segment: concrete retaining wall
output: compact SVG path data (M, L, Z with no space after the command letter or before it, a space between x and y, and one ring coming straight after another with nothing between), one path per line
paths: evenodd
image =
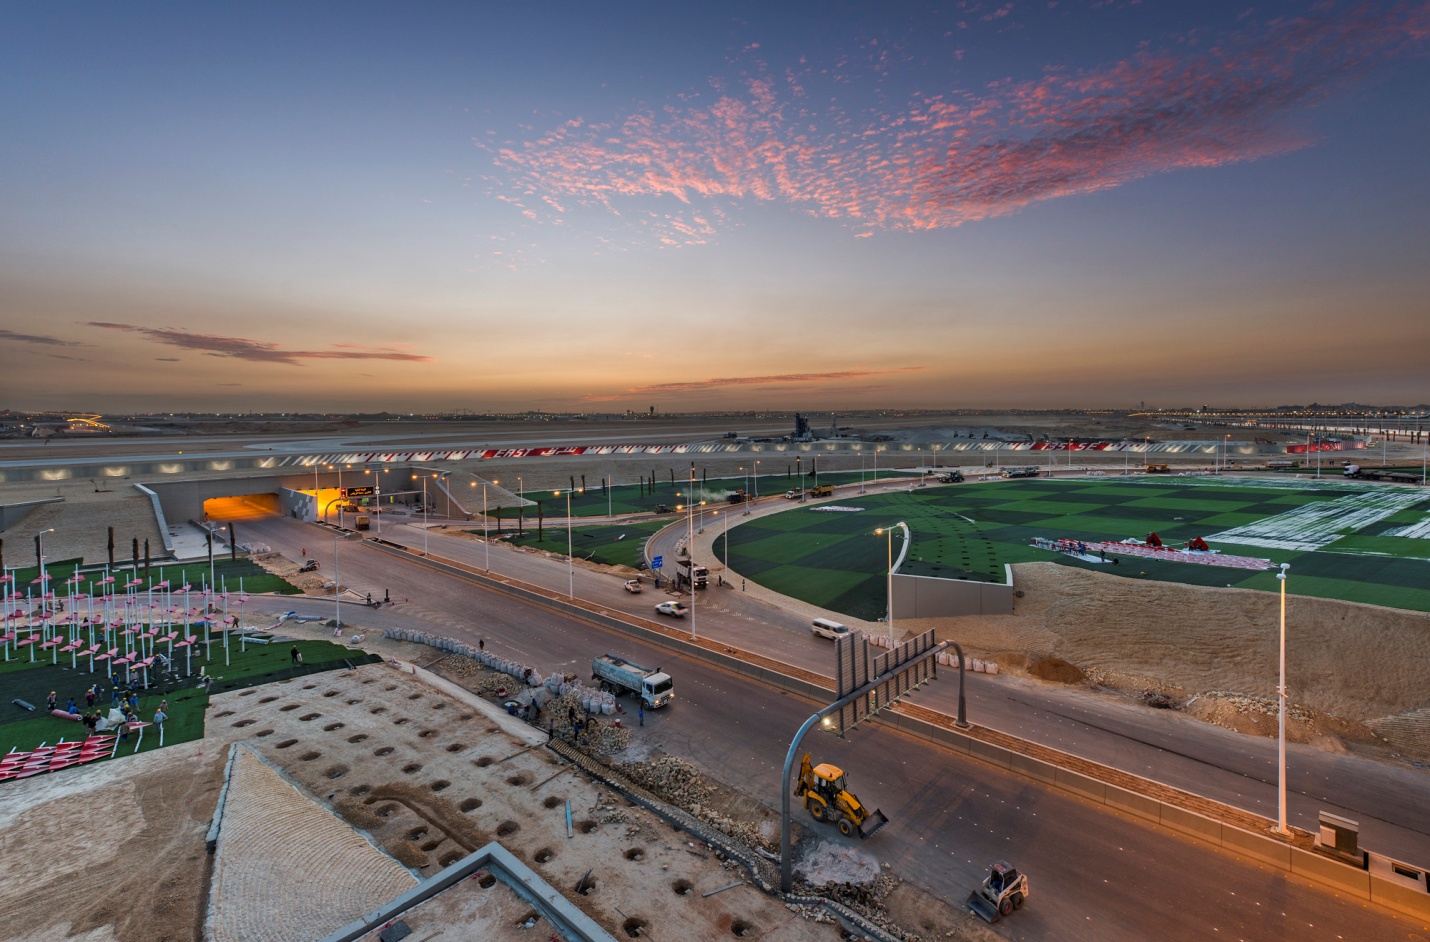
M1012 615L1014 594L1011 567L1006 567L1005 584L912 575L895 572L893 576L894 613L896 621L902 619L967 615Z

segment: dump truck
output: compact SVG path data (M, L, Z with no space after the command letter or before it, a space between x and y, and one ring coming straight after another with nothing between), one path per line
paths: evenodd
M964 481L964 477L961 471L956 470L939 474L937 480L941 483L959 483Z
M1160 473L1165 474L1171 471L1170 466L1166 464L1154 464L1148 463L1145 468L1145 473L1150 474L1155 474Z
M677 586L689 586L693 581L695 589L705 589L708 585L708 568L702 565L694 564L690 559L679 559L677 563Z
M830 484L821 484L809 488L807 492L809 497L814 498L824 497L833 495L836 486Z
M370 518L365 515L358 515L355 519L355 529L361 531L365 531L370 529Z
M871 812L847 789L843 770L830 764L811 765L810 754L803 755L799 777L795 784L794 794L801 799L805 807L816 820L836 824L842 834L846 836L856 834L862 839L867 839L888 824L888 818L878 809Z
M1035 478L1041 476L1041 470L1035 466L1025 466L1023 467L1013 467L1005 468L1000 471L1001 476L1008 479L1019 478Z
M744 489L739 489L727 495L727 500L729 504L740 504L749 501L749 496Z
M650 669L609 653L594 659L592 679L598 681L601 689L615 693L633 693L647 709L658 709L674 700L673 678L658 669Z

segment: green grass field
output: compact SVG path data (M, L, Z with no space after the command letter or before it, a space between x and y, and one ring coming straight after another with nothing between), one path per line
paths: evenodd
M220 590L258 594L264 593L299 594L300 590L281 578L270 574L261 567L245 558L216 557L213 566L213 581ZM191 562L150 567L147 578L137 589L141 594L150 586L167 580L173 588L189 583L196 591L210 582L210 568L208 562ZM51 592L62 598L70 594L71 587L68 580L74 575L81 559L48 561L46 567ZM17 591L24 595L27 589L39 595L39 585L31 582L39 577L38 566L15 570ZM82 580L72 588L75 593L91 594L104 588L98 584L105 574L91 570L80 574ZM122 595L124 584L133 579L135 574L132 568L119 568L112 573ZM141 564L138 575L144 579L145 573Z
M741 524L729 533L731 568L772 589L854 617L876 619L885 611L886 538L874 535L876 528L904 520L912 531L912 545L900 573L1002 582L1005 564L1043 560L1134 578L1275 591L1277 584L1272 572L1125 558L1115 567L1089 563L1029 545L1034 537L1115 541L1156 532L1169 547L1202 536L1224 553L1291 563L1288 591L1305 596L1341 599L1430 612L1430 540L1386 534L1430 520L1430 493L1393 492L1403 506L1362 525L1353 514L1359 504L1386 500L1386 490L1351 486L1341 482L1278 481L1265 485L1233 479L1135 479L1127 480L1028 480L922 488L879 495L844 494L835 504L860 508L857 512L822 512L807 506ZM1220 531L1264 526L1286 529L1285 545L1243 545L1214 538ZM1318 516L1323 502L1342 501ZM897 558L901 536L895 530L893 553ZM1292 544L1319 540L1314 549ZM725 553L717 539L716 555Z
M137 714L145 721L151 720L161 700L168 699L168 719L165 725L165 747L202 738L210 693L195 686L200 665L215 679L211 691L215 694L304 675L346 668L349 659L354 665L381 659L325 641L298 641L304 664L294 668L289 655L293 642L265 645L251 644L242 652L236 641L229 649L227 666L221 645L215 643L212 660L194 659L193 678L181 678L176 683L141 692ZM6 692L5 703L0 708L0 754L16 749L30 750L44 743L83 739L86 731L82 724L48 715L45 708L47 693L54 691L62 708L72 696L82 711L86 708L84 694L90 683L100 683L103 692L97 706L106 714L111 706L111 686L102 670L92 675L85 669L88 663L81 658L78 670L70 670L67 660L54 667L47 661L31 664L27 661L0 662L0 685ZM159 748L158 737L152 727L146 730L141 752ZM119 756L133 753L138 735L131 735L128 743L120 746ZM12 704L13 699L25 700L36 708L32 713ZM184 660L178 656L176 662L182 671Z
M649 537L667 524L669 520L657 520L611 525L571 527L571 547L573 556L604 564L628 566L639 569L645 543ZM563 525L546 525L542 540L537 540L537 530L533 528L521 536L509 538L509 542L514 545L535 547L565 556L568 549L567 528Z
M688 504L692 493L687 468L684 479L678 470L672 482L665 468L652 486L635 484L616 484L608 490L598 481L589 481L583 492L580 478L575 479L576 491L571 492L571 515L575 517L598 517L655 512L658 506L664 505L673 511ZM746 476L696 481L693 491L696 503L705 502L706 513L728 506L728 496L740 489L755 494L755 480ZM770 473L762 462L758 483L758 494L763 497L780 495L800 487L800 476L796 473L785 474L782 462L778 473ZM565 519L567 504L567 492L525 490L522 495L528 500L541 503L545 517ZM820 483L843 485L860 482L860 472L821 472L817 478L806 471L803 485L808 488ZM518 516L515 508L505 508L498 515L495 510L488 514L494 524L499 519L503 528L513 528ZM539 512L534 505L524 510L525 527L533 526ZM879 480L890 478L890 472L884 470ZM874 482L872 469L866 476L867 481Z

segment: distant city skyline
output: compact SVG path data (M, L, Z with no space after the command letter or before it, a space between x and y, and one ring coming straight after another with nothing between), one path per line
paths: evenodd
M1134 0L956 0L943 5L556 3L536 9L439 4L407 9L360 4L205 6L12 4L0 43L0 115L8 129L0 165L0 356L6 378L0 408L212 412L565 412L1021 408L1317 402L1420 403L1430 399L1430 186L1422 167L1430 146L1430 2L1139 3Z

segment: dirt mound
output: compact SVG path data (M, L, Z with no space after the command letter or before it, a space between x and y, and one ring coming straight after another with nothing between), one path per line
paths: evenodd
M1061 658L1053 656L1030 658L1027 668L1028 673L1043 680L1066 684L1082 684L1086 679L1085 673L1078 667Z
M1161 583L1080 570L1052 563L1017 564L1014 578L1021 595L1011 616L967 616L954 619L922 619L904 624L911 630L934 628L980 657L997 652L1025 652L1031 674L1039 658L1057 658L1082 671L1090 681L1135 694L1149 688L1182 701L1213 690L1266 699L1275 698L1279 620L1278 597L1270 592ZM1287 604L1287 677L1296 705L1326 726L1357 725L1430 707L1430 689L1422 681L1430 672L1430 621L1425 614L1368 605L1291 596ZM1017 660L1000 656L1000 665L1016 666Z

